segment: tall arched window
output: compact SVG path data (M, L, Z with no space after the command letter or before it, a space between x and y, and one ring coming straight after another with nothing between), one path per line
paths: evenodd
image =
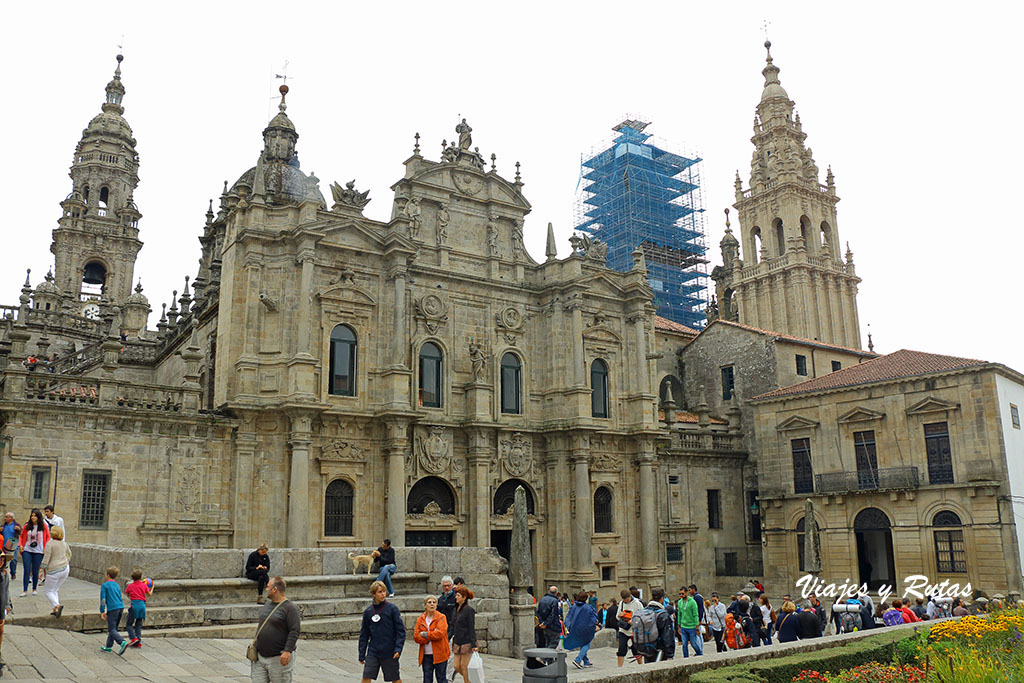
M509 414L521 414L521 362L515 354L508 352L503 355L501 362L501 412Z
M407 514L422 514L429 511L428 507L433 509L432 502L436 507L437 514L451 515L455 513L455 499L451 487L441 478L434 476L428 476L418 481L410 490L407 500Z
M99 207L103 209L108 208L109 194L109 190L106 186L102 186L100 191L99 202Z
M592 409L592 416L600 418L609 418L608 386L608 367L605 361L601 359L595 359L591 365Z
M594 494L593 506L594 518L594 533L612 533L613 529L612 504L612 492L606 487L602 486L597 488Z
M784 254L786 250L785 238L785 234L782 220L777 218L774 224L777 249L777 254L780 256Z
M331 349L330 348L329 393L333 395L346 396L356 396L357 339L354 331L348 325L337 325L332 331L330 339Z
M419 405L423 407L433 407L438 408L442 406L442 385L443 355L439 347L434 342L426 342L421 348L419 356Z
M957 514L951 511L940 511L933 517L934 536L938 573L967 573L966 558L962 526L962 522Z
M753 253L745 255L747 258L748 262L755 264L759 262L762 249L762 242L763 238L759 227L755 226L751 232L751 242Z
M325 536L353 536L353 508L354 492L352 487L348 482L339 479L331 482L326 489L324 509L325 519Z
M798 571L803 572L805 571L804 553L805 543L805 527L806 525L805 518L801 518L798 522L795 529L796 533L798 557Z

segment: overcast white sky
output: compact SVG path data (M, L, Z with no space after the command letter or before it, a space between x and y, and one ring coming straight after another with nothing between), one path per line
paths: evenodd
M0 223L0 303L15 304L28 266L35 286L51 264L50 237L69 187L68 168L82 129L98 111L124 34L125 115L138 141L141 183L136 192L143 248L135 268L156 311L196 268L207 201L256 162L282 64L289 61L289 114L298 128L301 167L318 175L325 196L330 182L356 179L359 190L371 190L367 216L390 217L390 185L401 176L417 130L425 156L437 159L442 138L452 139L459 114L468 118L483 154L497 153L498 171L511 179L518 159L533 212L526 222L526 242L533 255L542 259L546 224L554 222L562 256L568 254L580 155L611 136L610 128L630 112L654 122L648 132L702 157L711 264L719 263L724 208L732 204L734 171L749 179L751 125L763 80L765 18L782 83L796 103L821 173L831 164L840 196L838 232L852 246L861 283L859 305L864 343L869 322L878 352L907 348L999 361L1024 372L1019 305L1022 218L1004 209L1021 185L1019 30L1024 14L1021 3L676 3L287 3L130 3L9 3L3 8L4 36L0 49L5 87L0 122L5 141L0 183L6 198Z

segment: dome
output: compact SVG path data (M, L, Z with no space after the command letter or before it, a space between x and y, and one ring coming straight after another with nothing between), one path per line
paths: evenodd
M301 171L297 166L280 162L264 163L264 183L268 202L272 204L276 203L280 204L301 201L308 196L309 188L312 178ZM251 196L255 185L256 166L246 171L232 186L229 194L239 194L236 189L243 186L247 188L246 194ZM326 201L317 186L314 193L321 205L326 206Z
M34 290L37 296L41 294L60 296L61 292L60 291L53 281L52 275L50 275L41 283Z
M141 282L139 282L136 287L133 293L126 299L125 304L128 305L137 305L149 307L149 302L147 297L142 292Z
M761 99L762 101L767 99L779 97L786 99L788 99L788 94L781 85L781 84L777 82L767 84L762 93Z
M273 128L284 128L292 131L296 130L294 125L284 111L280 111L269 123L267 127L268 129Z
M133 148L136 143L131 128L125 119L115 111L105 110L93 118L83 132L83 141L90 136L116 137L125 142Z
M720 243L720 246L728 246L732 245L737 246L739 245L738 241L735 237L731 230L727 228L725 234Z

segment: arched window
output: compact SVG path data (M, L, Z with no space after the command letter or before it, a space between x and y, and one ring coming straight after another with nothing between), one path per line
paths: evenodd
M535 507L533 495L529 487L524 481L517 479L509 479L502 483L495 492L492 511L494 515L504 515L514 503L514 496L517 486L523 486L526 496L527 514L535 514Z
M109 194L109 189L105 186L101 187L99 199L99 207L103 209L108 208Z
M426 342L421 348L419 356L419 405L423 407L433 407L438 408L442 406L442 383L443 355L439 347L434 342Z
M749 262L755 264L759 262L760 256L762 249L762 236L760 227L755 226L751 232L751 243L754 253L746 255Z
M90 189L88 185L86 185L83 189L83 198L85 203L88 204L90 195Z
M597 488L594 494L593 506L594 518L594 533L612 533L613 529L612 504L612 492L606 487L602 486Z
M831 229L828 223L823 221L820 226L820 230L821 250L823 254L830 255L831 251L831 244L832 240Z
M812 251L815 245L808 239L812 231L810 225L810 221L806 216L802 216L800 220L800 229L801 239L805 250Z
M93 261L85 265L83 273L81 292L84 294L98 296L102 295L107 275L106 268L100 263Z
M801 518L796 525L796 533L798 557L798 569L801 573L805 571L804 553L805 543L805 518Z
M962 526L962 522L957 514L951 511L940 511L933 517L934 536L938 573L967 573L966 558Z
M591 365L592 409L592 416L600 418L609 418L608 386L608 367L605 361L601 359L595 359Z
M353 507L354 493L353 488L348 482L339 479L331 482L326 489L324 506L325 522L325 536L353 536Z
M509 414L521 414L521 364L519 358L510 351L503 355L501 362L501 412Z
M433 511L439 514L450 515L455 514L455 503L454 496L450 487L443 479L433 476L428 476L418 481L410 490L407 501L407 514L420 514ZM432 506L436 504L436 509Z
M357 340L354 330L346 325L338 325L332 330L330 338L329 393L333 395L344 396L356 396Z
M785 234L782 220L777 218L774 224L777 249L777 254L780 256L784 254L786 250L785 238Z
M684 408L682 386L678 378L672 375L667 375L662 379L659 389L659 397L662 404L670 400L680 409Z

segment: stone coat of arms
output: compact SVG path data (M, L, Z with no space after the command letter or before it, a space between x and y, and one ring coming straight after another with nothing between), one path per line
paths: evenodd
M532 464L532 442L528 437L520 433L514 433L510 438L501 441L502 453L502 458L506 470L511 476L518 477L522 476L528 472Z
M440 426L431 426L427 435L417 437L417 446L420 464L423 469L433 474L438 474L447 469L451 462L451 444L447 428Z

